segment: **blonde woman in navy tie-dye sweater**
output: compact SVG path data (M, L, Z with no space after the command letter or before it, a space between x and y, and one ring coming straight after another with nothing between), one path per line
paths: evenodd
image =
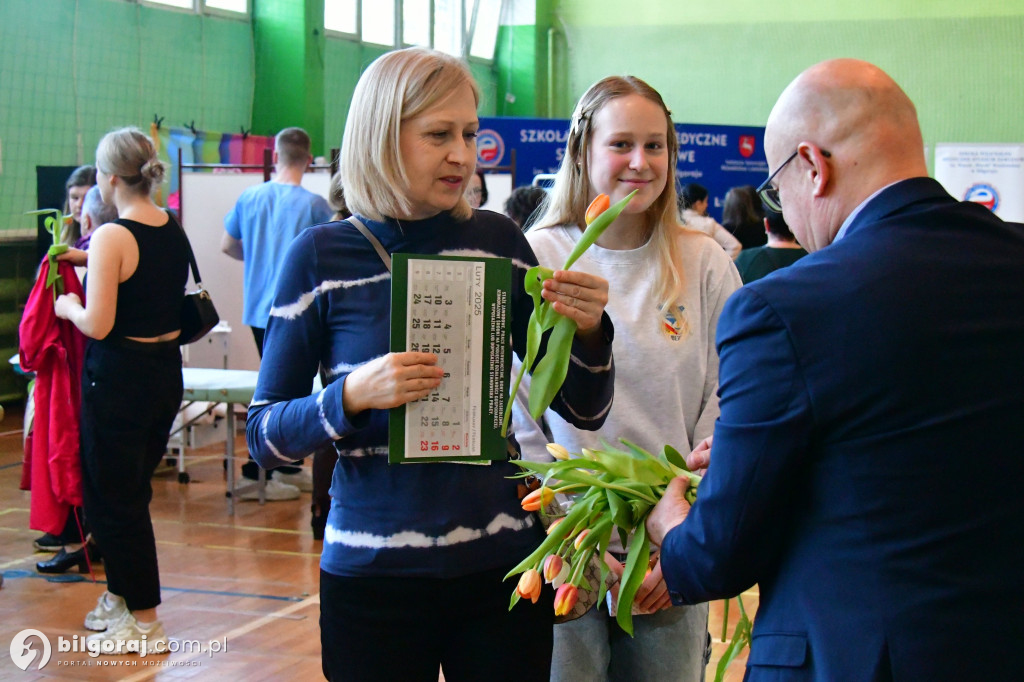
M456 464L387 465L387 409L425 397L439 385L443 371L435 354L389 352L391 276L370 244L348 221L306 229L293 243L286 258L268 328L259 381L246 428L251 452L265 468L296 460L332 441L339 452L321 563L321 634L324 670L329 680L437 680L440 665L447 680L484 679L547 680L551 654L552 593L508 611L511 584L501 582L505 573L543 539L543 530L520 506L513 474L519 469L505 460L485 467ZM537 261L520 229L503 215L470 209L462 193L475 168L478 90L464 63L435 51L413 48L383 55L366 70L355 91L344 136L341 164L348 205L389 252L500 257L512 259L511 330L514 350L522 356L532 301L522 288L523 273ZM545 298L578 324L568 376L552 407L580 428L598 429L612 401L611 323L604 313L608 282L594 275L567 271L546 285ZM329 379L323 391L310 396L313 378L322 365ZM518 444L510 436L507 456L518 457Z

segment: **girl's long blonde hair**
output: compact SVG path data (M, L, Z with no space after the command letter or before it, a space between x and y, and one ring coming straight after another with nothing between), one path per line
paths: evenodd
M684 274L681 269L680 226L678 220L674 169L678 151L678 138L668 109L659 93L644 81L634 76L611 76L598 81L583 94L573 113L565 152L543 212L532 229L541 229L563 225L577 225L582 231L586 227L584 218L591 190L587 153L593 137L593 118L606 103L616 98L635 94L656 103L666 115L666 149L669 161L669 173L664 190L645 212L645 228L649 233L656 257L655 289L663 311L680 298L684 289Z

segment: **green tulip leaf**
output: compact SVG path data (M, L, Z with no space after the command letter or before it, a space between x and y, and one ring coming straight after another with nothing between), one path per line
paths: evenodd
M630 545L619 591L616 620L620 627L631 636L633 636L632 611L635 596L646 575L649 561L650 547L645 525L641 523L635 531L632 543Z
M690 471L685 462L684 456L672 446L666 444L663 448L663 455L668 463L684 471Z
M550 335L544 356L537 364L532 373L529 395L529 409L532 417L536 420L541 417L559 391L566 377L570 361L572 343L577 327L576 323L571 318L559 316Z

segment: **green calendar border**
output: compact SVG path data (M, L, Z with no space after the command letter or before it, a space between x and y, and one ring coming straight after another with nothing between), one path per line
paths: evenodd
M510 331L512 264L510 259L500 258L428 255L411 253L394 253L392 257L391 330L390 348L392 352L404 352L408 333L408 322L406 316L408 284L408 267L410 259L426 260L483 262L485 266L483 308L485 333L488 329L491 343L486 343L483 352L483 382L479 388L484 412L484 419L481 428L481 448L484 455L476 457L422 457L406 458L404 447L406 405L389 409L389 464L439 462L484 463L507 459L507 439L501 436L501 426L510 385L511 361ZM500 295L504 297L503 315L496 315Z

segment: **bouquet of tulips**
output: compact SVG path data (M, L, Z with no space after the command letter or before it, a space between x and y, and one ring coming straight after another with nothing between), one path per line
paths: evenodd
M540 479L540 486L522 499L524 510L543 512L559 493L574 495L565 514L553 520L541 545L505 576L522 574L511 600L510 609L523 597L536 603L544 581L552 584L556 591L554 608L556 616L566 615L576 603L580 589L595 590L584 578L584 569L594 555L602 560L598 602L606 597L608 568L603 559L613 531L617 531L624 547L632 535L620 584L616 619L621 628L632 635L632 607L634 598L647 572L650 550L645 524L647 517L673 478L684 475L691 482L685 496L693 504L701 477L687 469L683 455L667 444L657 456L626 440L620 440L624 448L616 448L602 441L603 450L583 449L579 456L572 457L561 445L548 444L548 450L555 460L551 462L514 461L524 470L520 477Z

